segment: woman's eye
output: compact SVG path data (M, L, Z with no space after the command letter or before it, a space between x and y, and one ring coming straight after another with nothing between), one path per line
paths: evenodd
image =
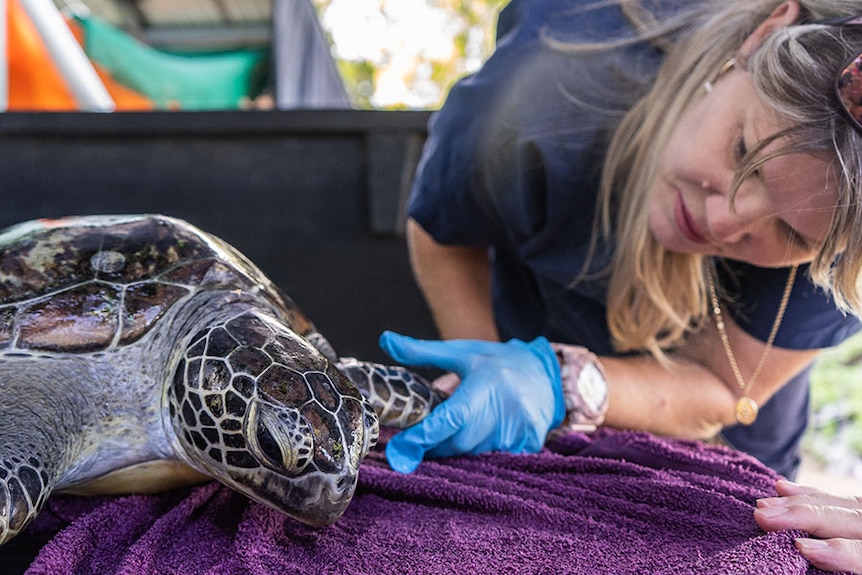
M793 228L787 225L788 232L791 242L795 245L800 249L806 251L806 252L811 251L811 244L801 235Z
M735 153L735 158L737 163L741 162L747 153L747 148L744 141L744 138L741 136L737 139Z
M735 149L735 159L738 165L741 164L746 157L748 153L748 148L745 142L744 137L740 134L736 142ZM760 175L759 170L755 169L748 175L756 176L756 177Z

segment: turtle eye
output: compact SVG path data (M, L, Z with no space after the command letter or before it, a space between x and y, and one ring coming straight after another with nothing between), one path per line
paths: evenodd
M269 464L277 469L285 467L285 460L282 452L278 444L273 436L264 424L260 422L257 429L257 443L261 454L269 460Z
M313 431L310 425L298 411L277 407L264 402L252 402L246 424L246 435L251 452L258 461L278 473L290 476L296 476L302 473L311 462L314 448Z

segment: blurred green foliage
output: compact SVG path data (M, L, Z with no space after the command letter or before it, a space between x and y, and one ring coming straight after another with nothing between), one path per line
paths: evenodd
M835 348L823 352L812 371L811 380L811 399L812 417L810 426L804 440L804 450L830 472L862 478L862 334L857 334Z

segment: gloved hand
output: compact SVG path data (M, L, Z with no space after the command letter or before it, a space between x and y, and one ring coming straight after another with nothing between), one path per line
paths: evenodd
M426 419L394 436L387 445L386 455L392 469L404 473L413 472L426 455L431 458L497 450L515 453L535 453L541 449L549 431L561 424L566 414L558 360L547 339L540 337L528 343L513 339L506 343L466 340L438 341L423 341L385 331L380 338L380 345L394 360L409 366L435 367L457 373L462 381L451 397L435 408Z

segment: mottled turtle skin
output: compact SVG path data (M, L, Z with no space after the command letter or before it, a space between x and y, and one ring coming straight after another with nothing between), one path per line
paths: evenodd
M311 525L325 525L337 520L352 499L361 460L377 440L378 422L403 428L421 419L439 400L426 384L407 370L339 358L298 307L243 256L226 243L180 220L154 215L80 217L23 223L0 233L0 544L17 535L38 513L52 492L93 493L152 492L212 477L255 500Z

